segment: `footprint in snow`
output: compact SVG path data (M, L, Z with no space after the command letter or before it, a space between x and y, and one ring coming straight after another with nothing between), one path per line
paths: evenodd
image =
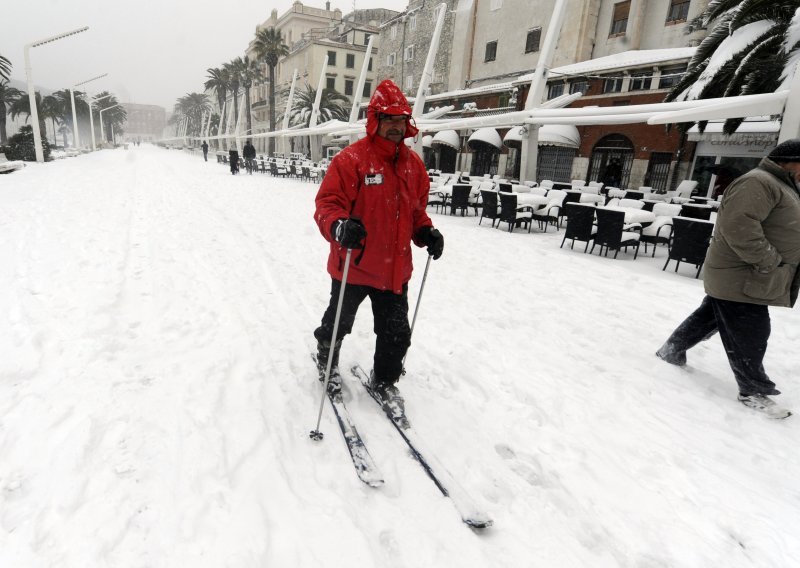
M518 455L512 448L505 444L496 444L495 449L499 456L509 462L510 469L532 486L537 487L544 485L542 469L541 465L536 457L530 454L522 454Z

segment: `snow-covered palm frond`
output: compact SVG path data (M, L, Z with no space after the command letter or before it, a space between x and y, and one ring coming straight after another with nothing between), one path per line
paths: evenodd
M700 64L700 62L708 60L714 53L719 46L730 34L728 24L733 15L726 13L718 23L701 42L688 64L690 70L694 67Z
M700 18L703 23L703 27L707 27L711 22L728 12L737 10L741 0L711 0L708 5L705 11L701 14Z

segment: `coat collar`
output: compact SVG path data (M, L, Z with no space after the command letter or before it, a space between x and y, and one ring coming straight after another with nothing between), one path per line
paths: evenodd
M769 173L796 191L800 195L800 191L792 175L786 170L781 167L775 162L766 157L761 160L758 167Z

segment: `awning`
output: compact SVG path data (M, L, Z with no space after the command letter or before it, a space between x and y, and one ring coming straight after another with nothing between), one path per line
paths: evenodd
M433 136L429 135L426 135L422 137L422 146L426 148L430 148L432 146Z
M441 144L447 146L456 150L460 150L460 138L458 134L455 130L443 130L436 133L432 140L432 145Z
M571 125L559 125L544 125L540 127L538 135L538 145L544 145L559 146L573 148L578 148L580 145L580 135L577 128Z
M580 136L576 127L569 125L544 125L539 128L538 137L538 145L546 145L576 148L580 147ZM514 126L508 131L503 140L503 144L512 148L521 148L522 136L523 127Z
M476 144L487 144L499 149L502 147L502 141L496 129L492 128L480 128L471 135L468 140L468 144L472 146Z
M704 132L700 132L698 125L694 125L688 131L688 141L698 142L703 141L721 143L751 144L776 143L780 132L781 122L767 119L762 120L746 119L733 134L727 135L723 133L724 122L708 122Z

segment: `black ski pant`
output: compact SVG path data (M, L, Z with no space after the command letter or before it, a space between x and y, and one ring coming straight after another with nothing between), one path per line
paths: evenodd
M729 363L738 384L740 395L775 395L780 394L775 385L768 377L763 366L763 362L771 329L768 307L764 305L721 300L706 295L699 308L683 321L667 340L661 351L679 358L684 357L687 350L718 332L727 355Z
M368 286L347 284L345 289L337 336L337 342L351 332L358 308L365 298L369 297L371 301L376 339L373 368L377 382L396 384L402 372L402 362L410 343L411 334L408 316L407 284L403 285L402 294L395 294L391 291L384 291ZM323 316L321 324L314 332L317 341L329 344L333 334L336 312L341 285L341 281L332 278L330 302Z

